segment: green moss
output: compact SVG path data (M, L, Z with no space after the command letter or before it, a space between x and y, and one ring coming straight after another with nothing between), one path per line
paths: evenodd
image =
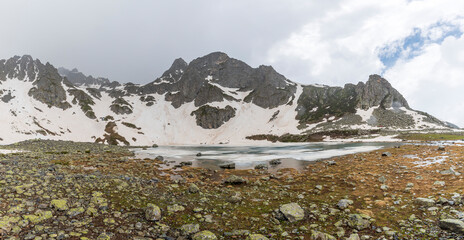
M464 139L464 135L457 133L428 133L424 134L416 133L418 134L413 133L415 134L403 134L398 137L399 138L405 140L426 141L438 141L451 140L449 141L456 140L460 140Z

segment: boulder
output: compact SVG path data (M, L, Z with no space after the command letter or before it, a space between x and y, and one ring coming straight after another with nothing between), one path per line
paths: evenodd
M435 205L436 203L433 199L423 198L416 198L414 201L415 204L420 206L427 207L431 207Z
M352 202L354 201L347 199L343 199L341 200L337 203L337 207L342 210L346 209L347 208L354 203Z
M248 240L268 240L268 238L260 234L251 234L245 239Z
M296 203L291 203L287 204L281 205L279 209L280 211L285 217L288 221L293 222L299 221L304 219L305 214L303 209Z
M361 214L351 214L348 216L347 223L349 227L350 225L350 227L358 230L359 231L370 227L370 222L369 217Z
M235 169L236 166L235 163L231 162L227 163L221 164L218 166L223 169Z
M247 182L247 180L242 177L241 177L234 175L230 175L230 176L226 178L224 182L228 184L239 185L239 184L243 184Z
M161 218L161 209L156 205L149 203L151 204L148 204L145 210L145 216L146 220L151 221L159 221Z
M443 219L439 221L439 227L442 229L461 234L464 234L464 222L460 220L454 219Z
M192 240L216 240L217 238L215 234L209 231L205 230L197 233L192 237Z
M189 236L198 232L199 232L200 228L199 224L185 224L180 227L181 234L184 236Z

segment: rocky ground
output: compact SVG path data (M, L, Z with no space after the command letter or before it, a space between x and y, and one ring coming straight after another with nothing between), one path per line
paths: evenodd
M0 157L0 239L195 239L351 239L464 239L464 214L462 195L464 180L460 172L464 172L464 146L452 145L443 148L427 145L404 145L400 147L339 157L314 163L302 171L283 169L271 174L262 165L260 170L213 170L194 168L187 166L170 169L161 168L163 161L162 156L155 159L135 159L128 148L96 144L47 141L25 141L4 148L25 150L24 152L5 154Z

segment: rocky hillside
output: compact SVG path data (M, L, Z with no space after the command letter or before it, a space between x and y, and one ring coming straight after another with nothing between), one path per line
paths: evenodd
M0 108L5 114L0 120L3 126L0 132L1 143L8 143L33 138L104 142L137 145L166 144L189 144L240 143L248 141L247 136L263 134L277 135L352 129L386 129L396 131L430 129L448 129L450 125L422 112L411 109L402 95L390 85L388 81L377 75L371 75L366 83L347 84L343 87L332 87L320 85L302 85L291 81L269 66L252 67L223 53L215 52L186 63L183 59L176 59L170 68L154 81L144 85L128 83L122 84L105 79L85 75L77 70L58 69L48 63L44 64L30 56L14 57L0 62Z

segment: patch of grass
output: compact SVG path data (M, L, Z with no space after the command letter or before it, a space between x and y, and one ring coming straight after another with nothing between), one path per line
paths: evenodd
M68 160L62 159L58 159L60 160L52 160L51 163L59 165L68 166L70 165L70 161Z
M451 141L456 140L460 140L464 139L464 135L456 133L427 133L425 134L416 133L412 134L403 134L397 137L404 140L426 141L442 141L447 140Z

